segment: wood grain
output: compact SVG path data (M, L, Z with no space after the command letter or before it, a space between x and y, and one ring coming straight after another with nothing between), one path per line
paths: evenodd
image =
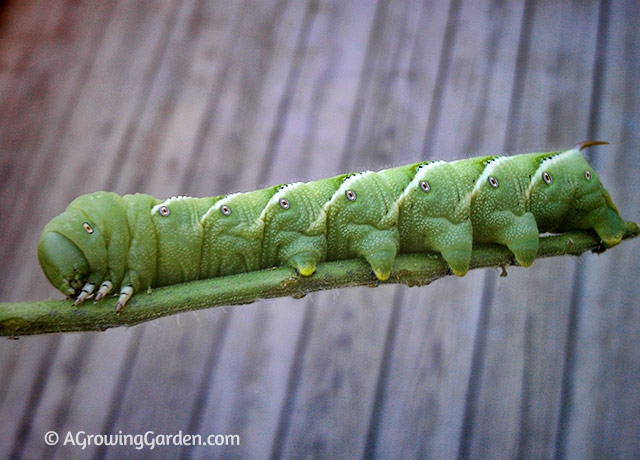
M48 3L8 0L0 9L0 143L0 302L60 298L38 268L35 250L41 228L75 196L96 190L210 196L295 180L311 180L351 170L383 168L425 158L450 160L475 155L567 148L584 139L608 140L610 146L591 148L588 155L626 220L640 221L640 106L638 5L632 1L554 3L550 2L410 1L267 0L53 1ZM640 378L639 241L633 240L601 255L538 261L529 269L512 268L505 279L490 270L442 280L423 288L356 288L179 315L129 329L26 338L0 344L0 458L120 458L138 453L134 448L46 446L44 432L142 433L240 434L241 446L157 448L163 457L228 458L417 458L592 458L631 457L640 450Z

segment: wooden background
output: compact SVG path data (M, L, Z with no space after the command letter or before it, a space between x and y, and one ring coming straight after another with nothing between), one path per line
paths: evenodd
M585 139L607 140L612 144L585 152L626 219L640 222L640 8L635 0L598 2L334 0L92 0L6 1L0 15L0 301L61 298L37 267L36 246L41 228L77 195L102 189L122 193L145 192L162 198L177 194L208 196L296 180L311 180L352 170L382 168L428 158L450 160L473 154L517 153L569 147ZM61 334L0 341L0 458L117 458L143 456L210 458L630 458L640 453L640 239L601 254L538 261L529 269L511 268L506 279L495 270L474 271L462 279L448 278L422 289L393 286L321 292L300 300L284 298L240 307L210 309L101 333ZM95 433L239 434L241 446L187 448L176 446L139 451L131 447L49 447L42 441L46 431Z

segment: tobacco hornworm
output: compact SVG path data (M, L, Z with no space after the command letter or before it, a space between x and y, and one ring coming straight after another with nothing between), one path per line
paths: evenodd
M255 191L208 198L175 197L162 201L145 194L119 196L106 191L80 196L44 228L38 247L38 258L48 281L78 304L94 294L97 302L113 289L119 292L118 312L134 292L156 287L285 265L293 266L302 276L311 276L319 262L362 257L367 261L378 279L388 280L397 254L433 251L440 253L455 275L462 276L468 271L473 243L497 243L508 246L521 266L531 266L537 252L540 233L593 229L607 248L621 242L623 222L611 198L579 150L603 142L584 142L571 149L558 152L472 158L450 162L429 161L378 171L347 174L312 182L281 185Z

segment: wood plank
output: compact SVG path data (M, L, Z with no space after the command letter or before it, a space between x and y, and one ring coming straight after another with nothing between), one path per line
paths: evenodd
M137 382L155 374L154 380L167 383L151 393L144 386L131 385L123 395L122 407L136 406L165 407L168 400L175 400L175 375L198 376L182 384L181 399L171 411L171 417L157 416L158 424L166 431L185 429L200 433L236 433L250 441L241 447L255 453L266 450L272 441L287 380L287 372L295 352L294 339L287 331L299 330L304 311L301 304L291 306L288 314L257 304L248 309L204 312L172 319L163 327L175 327L179 320L181 335L175 336L184 351L168 366L157 366L178 345L158 336L156 327L150 325L141 341L141 359L133 366L131 380ZM169 137L181 135L185 117L191 108L183 103L178 107L183 111L166 122L167 139L159 143L154 163L161 166L147 176L148 186L162 196L186 185L197 194L210 194L212 185L227 184L227 191L255 188L255 182L271 180L249 166L258 162L265 147L248 136L242 138L239 133L251 132L257 121L278 110L276 106L265 106L263 100L278 102L273 96L278 87L285 88L280 74L291 60L291 56L272 62L265 53L260 62L237 58L256 51L252 49L265 33L275 36L274 50L281 49L296 39L298 28L281 26L302 23L304 8L291 8L287 15L280 17L281 5L277 2L260 2L259 6L249 3L234 11L218 12L219 5L211 3L205 17L215 16L230 29L221 36L229 42L218 43L219 38L204 27L198 49L193 53L209 59L205 50L215 45L229 54L220 56L220 62L233 64L229 69L220 68L220 73L202 74L200 85L212 87L206 109L194 121L199 131L192 130L189 146L186 140L176 140ZM119 413L114 424L142 430L150 418L147 412ZM179 94L188 100L195 97L196 87ZM218 168L220 164L239 168L236 173L227 176L227 168ZM244 143L236 146L238 154L233 156L228 141L235 143L240 140ZM257 436L259 424L269 427L262 436ZM173 151L178 142L184 145L184 150ZM118 456L118 450L109 450L107 456ZM168 62L166 72L173 72L175 67ZM247 39L235 45L239 34ZM191 172L193 162L199 162L199 167ZM258 380L261 389L251 390ZM201 451L210 456L211 447ZM229 18L228 22L221 19L222 14ZM175 454L181 449L168 449ZM232 453L239 447L230 446ZM194 332L184 336L185 330Z
M21 60L9 57L3 80L8 89L2 92L2 106L6 108L0 122L0 129L3 134L0 193L13 199L0 201L0 212L7 217L0 222L0 230L5 240L14 244L0 246L0 260L16 266L16 270L7 270L4 275L5 283L0 284L0 298L19 300L38 299L53 291L42 289L44 280L33 254L42 226L68 201L68 197L61 198L58 207L53 206L50 212L22 213L23 209L39 210L40 201L47 193L40 193L56 178L52 171L59 171L58 162L61 156L52 154L59 147L61 134L67 128L76 100L78 90L92 61L92 55L99 43L103 30L102 20L110 15L111 2L103 2L96 8L82 7L67 14L68 8L63 2L57 2L45 20L39 17L40 8L22 13L35 18L35 24L27 26L18 36L27 35L27 45ZM31 277L22 275L25 273L37 274ZM1 55L13 55L13 50ZM70 31L62 34L66 27Z
M302 362L307 341L317 305L335 305L335 293L326 296L313 294L308 301L284 301L270 302L270 307L264 314L254 306L241 312L233 311L232 330L243 330L248 327L256 330L248 341L245 333L229 335L228 352L222 356L220 367L213 376L212 382L222 382L213 386L200 430L241 433L242 438L251 439L250 444L239 449L231 447L222 450L228 455L240 455L244 457L261 457L273 449L280 449L278 440L287 437L291 411L296 403L296 392L304 372ZM332 132L333 138L327 140L328 150L317 152L327 168L337 156L345 127L330 117L345 100L336 99L337 106L326 103L318 113L309 109L320 102L309 95L321 91L334 92L333 84L345 80L344 72L350 72L360 56L334 61L336 53L341 55L345 40L339 32L352 22L353 15L338 16L341 6L335 3L311 8L306 12L304 24L310 29L308 35L301 31L296 54L300 67L291 69L292 74L287 78L287 88L300 87L302 92L285 93L278 109L278 122L286 126L285 120L293 120L296 127L294 141L283 146L270 134L265 154L274 149L273 155L284 160L267 169L276 181L286 180L279 165L294 167L307 179L318 172L310 168L309 155L319 147L307 139L316 139L316 131ZM373 10L368 11L361 5L359 21L373 17ZM322 119L324 114L327 125L317 125L315 118ZM367 36L351 35L357 44ZM332 73L328 76L322 65L332 66ZM199 454L206 457L210 449L201 448ZM301 84L307 79L319 85ZM267 378L255 382L256 374ZM251 399L246 396L247 389L254 395ZM316 42L324 42L325 46L318 48ZM309 114L304 117L296 117L296 113ZM368 27L360 27L361 32L368 32ZM301 144L301 134L308 136ZM259 327L267 329L258 334ZM274 400L281 403L274 407ZM312 20L306 17L312 13Z
M36 416L32 413L28 416L31 420L23 453L24 457L35 458L47 457L80 458L96 452L95 446L87 446L84 450L68 445L61 445L68 430L83 430L87 433L104 433L105 418L113 407L118 407L114 395L123 376L117 369L126 365L135 340L117 340L125 334L113 331L102 335L97 333L53 336L60 340L58 346L53 348L49 355L47 380L38 399ZM62 437L61 443L54 449L42 442L43 434L50 430L56 430ZM124 331L129 336L138 336L139 331Z
M311 325L302 345L304 353L300 360L300 372L284 414L287 418L274 447L273 456L294 457L305 455L354 458L365 455L371 415L377 393L381 362L394 309L393 305L401 301L396 288L377 288L375 293L365 288L343 293L314 295ZM414 83L416 89L429 85L429 74L411 74L412 59L417 52L413 45L419 39L422 29L436 36L447 8L423 9L418 3L384 2L377 6L372 28L377 32L366 39L366 53L354 106L350 111L350 117L341 159L341 170L378 169L403 160L398 154L407 152L406 145L414 141L419 131L402 130L397 115L406 113L427 120L422 106L412 114L405 89ZM345 24L353 24L353 19L344 17ZM430 56L438 56L437 47ZM319 159L327 155L318 152Z
M575 260L567 259L543 261L528 269L510 269L508 278L498 281L487 277L483 309L487 317L487 328L481 331L480 348L475 350L478 374L467 417L461 455L473 457L520 457L553 455L561 392L566 338L570 327L571 289ZM590 85L593 69L597 31L597 9L586 5L576 8L536 4L530 9L524 9L523 24L530 24L530 36L521 37L529 43L525 54L519 56L519 65L523 66L513 94L510 124L505 141L506 147L520 149L541 142L546 145L570 146L586 134L590 104ZM576 94L576 87L583 88ZM552 337L553 347L548 345Z
M97 27L90 29L94 36L81 36L79 41L97 42L100 46L90 53L76 55L72 53L54 54L50 59L69 63L72 69L80 68L71 94L63 92L71 101L59 98L53 106L66 111L64 123L59 126L51 144L44 143L40 148L47 152L48 158L57 158L60 164L55 170L59 172L49 184L49 192L40 194L38 206L43 206L43 222L62 210L73 196L87 190L81 187L102 188L109 169L99 167L111 163L109 154L116 154L113 149L101 150L100 145L111 135L120 136L109 129L100 130L110 123L103 120L117 115L118 100L110 100L111 96L121 88L127 86L124 82L132 83L130 77L113 71L115 62L122 65L114 67L126 71L128 62L145 65L145 55L153 60L153 54L143 50L137 58L134 53L142 51L134 46L123 46L122 41L129 37L142 46L158 46L136 38L135 34L126 34L138 26L140 33L149 32L155 28L160 34L166 10L147 10L147 18L131 15L130 5L122 3L111 17L89 6L77 16L78 25L70 24L71 29L84 31L87 24L104 22L105 28ZM135 350L136 340L130 341L127 332L123 330L106 337L96 338L95 353L89 355L76 372L80 374L96 368L105 368L105 373L89 372L90 380L71 381L66 387L55 384L67 377L65 367L58 364L65 361L65 357L56 355L54 348L48 368L52 374L51 383L39 396L40 418L24 434L27 451L35 456L44 451L51 452L42 442L41 426L62 426L59 418L61 391L63 391L64 411L79 416L68 421L71 427L85 426L96 434L102 431L113 405L105 404L87 412L87 401L111 401L111 393L116 391L123 375L118 367L127 365L127 360L111 359L106 366L104 351L114 347L117 358L125 358ZM86 344L87 340L76 335L66 337L65 353L76 353L80 356L92 347ZM24 244L25 259L37 264L33 252L39 235L32 235L31 244ZM70 447L60 449L55 452L65 458L86 453ZM96 387L103 389L99 395L84 399L67 396L70 392L79 396L95 392ZM34 344L39 342L45 351L50 348L44 338L38 338ZM29 278L23 286L25 290L36 284ZM84 160L84 167L77 168L79 158ZM96 55L96 65L92 67L94 51ZM59 152L57 156L51 155L47 150ZM47 168L41 165L41 171Z
M50 362L55 355L61 340L60 336L47 336L31 342L19 345L15 343L11 346L3 345L2 354L12 358L3 369L2 388L2 402L0 410L5 419L12 422L3 424L0 428L0 452L5 458L20 457L25 448L25 442L30 432L33 416L37 413L42 393L48 382L48 377L51 372Z
M638 420L640 405L640 388L637 384L640 366L640 318L638 309L639 287L638 283L640 243L636 240L607 252L604 256L591 255L580 267L576 294L578 306L576 328L568 359L567 384L558 450L561 456L589 458L630 458L640 452L640 424ZM598 98L594 102L593 122L594 137L608 140L611 144L590 154L590 159L626 220L640 221L639 180L637 172L640 166L637 150L640 126L638 93L633 89L639 83L638 70L638 29L627 19L639 12L636 2L620 1L601 5L603 36L598 69L601 73Z
M393 344L381 413L377 418L376 456L387 458L397 455L398 446L402 446L401 457L414 457L455 458L459 453L468 401L475 393L467 386L476 377L471 375L474 346L484 326L480 315L485 278L496 278L499 272L491 270L485 272L473 272L460 279L443 279L425 289L410 290L401 310L395 340ZM507 129L509 102L501 97L507 88L512 88L517 57L517 44L523 5L505 4L500 8L480 2L468 2L451 12L452 39L447 48L447 67L442 69L442 81L437 87L429 123L437 128L427 127L426 132L433 132L434 136L425 138L422 150L431 158L458 159L466 153L465 148L485 155L501 151ZM419 67L429 67L428 62Z

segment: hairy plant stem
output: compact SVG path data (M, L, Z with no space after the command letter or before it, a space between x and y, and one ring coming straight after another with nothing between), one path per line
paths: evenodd
M179 313L218 306L246 304L262 299L287 296L302 297L310 292L355 286L376 286L380 284L404 284L410 286L423 286L451 274L445 261L438 254L409 254L397 256L391 278L383 283L375 279L368 264L361 260L351 260L321 263L312 276L305 278L300 276L291 268L283 267L224 277L197 281L155 289L151 294L141 293L134 296L120 314L115 313L115 300L104 299L94 304L87 302L75 308L70 300L47 300L32 302L0 303L0 335L11 337L38 334L83 331L100 331L119 326L130 326L158 318ZM537 258L571 255L580 255L588 251L600 252L605 251L594 232L571 232L541 238ZM504 267L514 264L513 256L506 247L497 245L478 245L473 251L470 268ZM625 222L624 239L634 238L640 234L640 228L634 222Z

